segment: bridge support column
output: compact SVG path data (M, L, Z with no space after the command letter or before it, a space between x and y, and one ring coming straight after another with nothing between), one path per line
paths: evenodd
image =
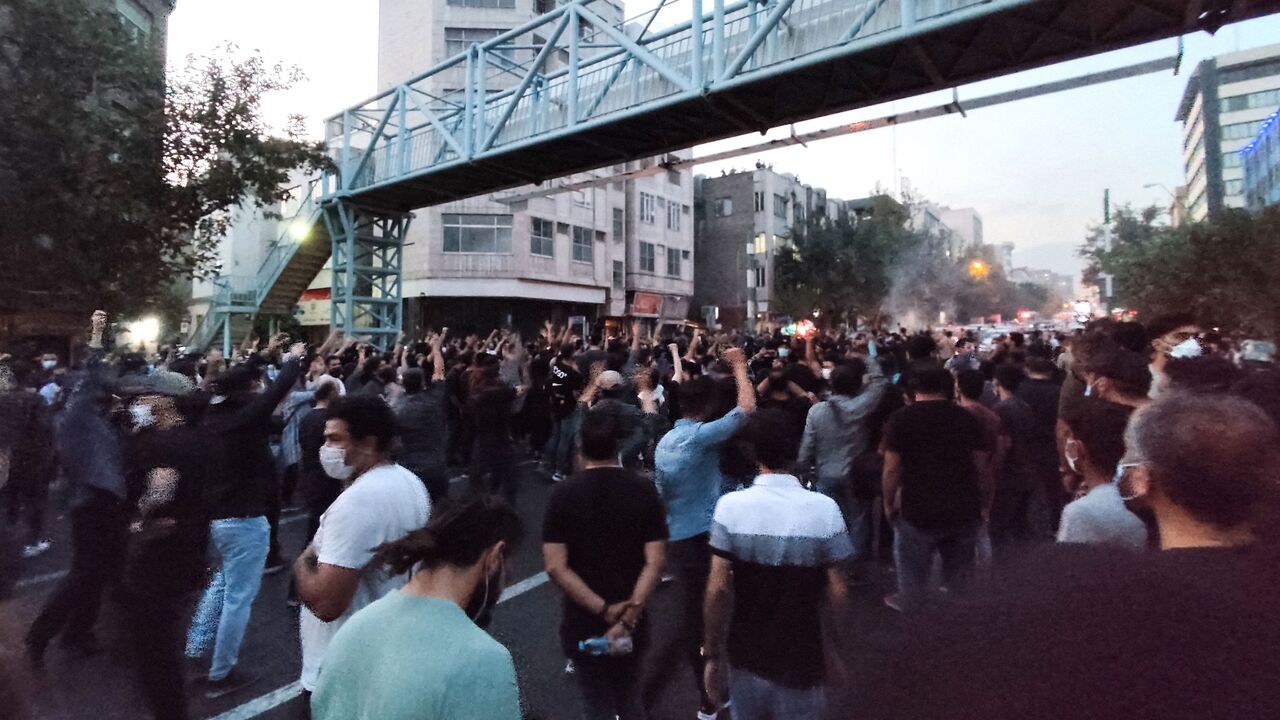
M373 210L342 200L336 200L325 205L323 217L332 242L331 325L351 337L359 337L382 349L390 349L402 327L402 287L401 283L403 242L413 214Z

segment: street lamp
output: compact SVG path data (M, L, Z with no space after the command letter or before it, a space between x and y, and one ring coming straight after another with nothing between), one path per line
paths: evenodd
M976 280L981 280L987 278L990 272L990 267L988 263L980 259L974 259L969 263L968 270L971 277Z

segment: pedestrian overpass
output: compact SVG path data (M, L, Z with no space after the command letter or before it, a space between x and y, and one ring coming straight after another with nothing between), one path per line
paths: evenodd
M200 348L221 334L228 345L235 314L290 312L299 295L329 257L333 257L332 322L336 328L388 345L401 323L401 246L413 209L551 179L737 135L925 93L1247 19L1280 10L1280 0L737 0L692 0L688 21L653 32L653 18L615 28L592 9L592 0L576 0L487 41L326 120L326 141L336 169L308 185L257 276L222 281L211 309L189 344Z

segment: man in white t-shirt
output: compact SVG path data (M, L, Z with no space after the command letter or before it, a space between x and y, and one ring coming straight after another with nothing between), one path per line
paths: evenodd
M390 460L396 425L393 412L379 397L353 394L332 400L328 408L324 445L319 454L325 473L344 482L345 489L321 517L319 527L311 543L294 564L297 592L304 605L299 614L302 657L301 685L308 693L314 689L328 644L343 623L357 611L406 583L408 574L393 575L382 563L373 562L377 548L426 525L430 512L430 501L425 486L417 476Z

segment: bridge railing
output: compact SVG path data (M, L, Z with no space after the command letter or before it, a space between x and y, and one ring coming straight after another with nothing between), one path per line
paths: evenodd
M701 95L806 56L864 42L879 35L941 18L978 5L1015 5L1027 0L743 0L694 0L690 21L644 35L637 25L615 28L594 12L588 2L567 3L524 25L477 44L416 77L328 119L326 136L341 179L336 191L356 191L440 167L477 160L523 144L576 131L579 126L605 122L626 114ZM462 77L464 88L443 91Z

